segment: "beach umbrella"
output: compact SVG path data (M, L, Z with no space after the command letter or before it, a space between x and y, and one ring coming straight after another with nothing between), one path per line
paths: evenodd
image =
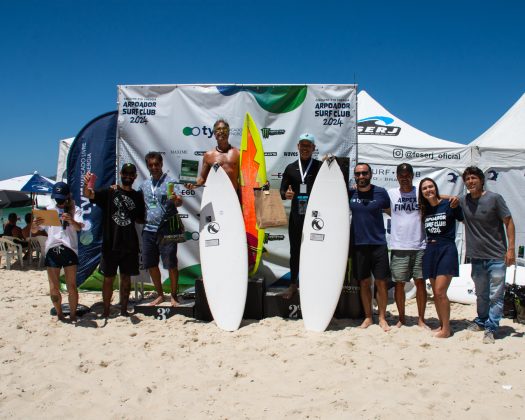
M36 193L51 194L54 184L42 176L35 172L27 182L20 190L24 192Z
M20 207L29 206L31 205L31 201L30 197L26 194L21 192L16 191L4 190L0 190L0 208Z

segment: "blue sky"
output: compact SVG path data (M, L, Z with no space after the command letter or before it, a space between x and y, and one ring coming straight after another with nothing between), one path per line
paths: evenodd
M0 139L3 151L0 168L0 180L37 171L44 175L55 175L59 139L75 136L85 124L98 115L116 109L117 84L250 83L356 83L395 115L419 129L444 139L468 143L485 131L525 92L525 1L480 2L476 1L281 1L147 1L124 0L86 1L0 0L0 70L1 74Z

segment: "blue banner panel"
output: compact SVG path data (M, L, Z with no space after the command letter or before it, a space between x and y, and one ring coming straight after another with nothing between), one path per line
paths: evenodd
M75 138L68 153L67 166L67 179L75 202L82 208L85 226L79 235L79 263L76 280L77 286L81 285L93 272L99 264L102 240L102 213L100 209L89 202L82 194L84 183L84 176L88 171L97 174L95 189L107 188L115 183L117 111L113 111L102 115L94 119L85 126Z

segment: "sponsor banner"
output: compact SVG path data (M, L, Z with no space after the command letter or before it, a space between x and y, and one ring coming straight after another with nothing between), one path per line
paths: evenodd
M176 178L180 178L181 160L199 160L199 173L203 154L217 145L213 133L213 124L219 118L225 118L230 126L230 143L239 149L241 140L243 119L247 111L251 114L259 130L263 141L268 179L272 188L279 188L282 174L286 166L298 159L297 146L299 135L307 131L316 137L316 157L320 158L329 153L355 160L357 135L356 88L352 85L253 86L169 85L157 86L118 86L118 109L117 154L118 164L129 161L137 165L139 175L135 185L139 186L149 175L143 158L148 151L160 151L164 157L164 170ZM276 264L271 261L288 261L289 251L287 232L286 228L271 233L267 239L261 270L269 270L278 279L289 271L287 267ZM187 230L198 232L202 188L194 191L182 189L184 203L181 212L189 215L184 221ZM190 240L179 247L179 261L181 269L199 264L198 240Z
M445 168L437 168L413 166L414 172L414 177L413 184L417 187L423 178L428 177L434 179L438 186L440 193L448 195L458 195L462 194L464 188L461 176L462 172L455 169ZM389 165L372 165L372 183L387 189L394 188L398 188L399 184L397 180L396 171L397 166Z
M115 152L117 117L117 110L97 117L86 125L75 138L69 150L67 161L67 182L70 187L74 201L83 210L84 227L79 234L79 262L76 282L79 287L91 275L99 263L102 240L102 217L101 210L82 195L84 184L84 175L89 171L97 175L96 189L107 188L115 183L115 163L116 157Z
M366 162L371 164L378 163L392 165L397 165L404 162L409 163L413 166L430 167L442 168L440 167L459 168L463 169L471 164L471 154L469 146L454 148L420 148L374 143L360 143L358 149L359 157L359 161Z

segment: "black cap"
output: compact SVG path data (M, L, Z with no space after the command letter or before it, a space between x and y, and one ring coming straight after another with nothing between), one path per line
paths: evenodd
M137 169L135 165L132 163L124 163L121 168L121 172L126 172L135 174L137 173Z
M70 192L70 188L69 187L66 183L62 182L57 182L53 187L53 188L51 196L52 199L66 199L68 196Z
M414 174L413 167L408 163L402 163L397 166L396 174L398 174L405 171L410 173L410 175L412 175Z

